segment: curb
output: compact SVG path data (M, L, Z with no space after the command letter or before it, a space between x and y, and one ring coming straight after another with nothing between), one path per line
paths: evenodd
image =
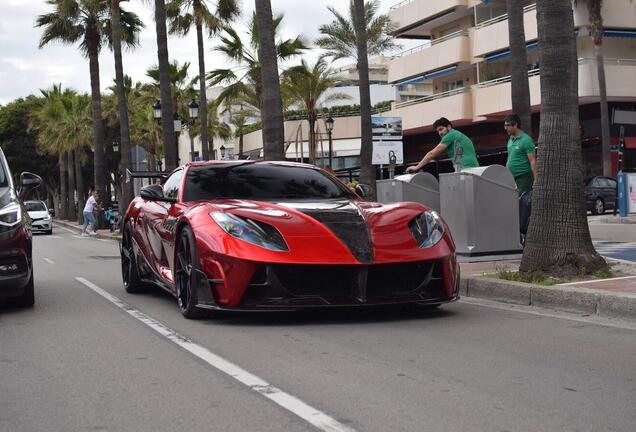
M481 298L511 304L540 307L561 311L586 315L594 315L609 318L636 319L636 294L626 294L586 288L576 288L565 286L544 286L479 277L470 277L462 280L460 284L460 295L466 297Z
M67 221L63 220L55 219L52 221L59 226L62 226L66 228L72 229L79 233L83 232L81 227L72 222ZM112 235L104 235L99 233L94 237L96 238L117 241L119 241L119 237L115 237Z

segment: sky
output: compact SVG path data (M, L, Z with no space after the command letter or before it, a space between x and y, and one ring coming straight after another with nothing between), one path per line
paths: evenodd
M78 47L52 43L39 50L38 45L42 30L34 26L37 16L51 11L52 7L43 0L0 0L0 104L5 104L17 98L39 93L39 89L49 88L55 83L84 92L89 92L90 84L87 59L82 56ZM346 15L349 1L345 0L270 0L274 13L284 12L285 16L282 27L284 37L293 37L301 33L312 42L319 36L318 27L333 20L327 6L333 6ZM146 26L140 35L140 46L134 50L124 52L124 71L136 81L148 81L146 70L157 63L157 53L152 1L132 0L124 2L122 7L138 14ZM191 62L190 75L195 75L198 69L195 32L191 31L187 38L168 37L170 61ZM105 48L100 55L100 78L103 91L110 86L114 77L114 62L112 52ZM206 40L206 70L224 67L223 58L212 50L218 42L214 40ZM242 0L243 16L237 20L236 27L243 30L254 7L253 0ZM380 12L385 13L399 0L380 0ZM315 49L304 56L311 61L319 55L319 51Z

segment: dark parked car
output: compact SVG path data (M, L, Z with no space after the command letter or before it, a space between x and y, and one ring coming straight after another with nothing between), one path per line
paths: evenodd
M13 305L23 307L31 307L34 303L34 289L33 274L31 221L21 201L28 193L41 185L42 179L37 175L25 172L21 174L21 188L18 193L14 187L7 162L0 148L0 299L7 299Z
M614 209L616 198L616 180L610 177L595 176L584 179L584 194L585 194L587 210L596 215L602 214L608 209Z

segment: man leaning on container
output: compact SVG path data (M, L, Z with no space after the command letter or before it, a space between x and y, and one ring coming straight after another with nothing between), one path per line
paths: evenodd
M536 148L532 138L521 129L521 124L520 117L514 113L506 117L504 121L504 127L509 136L507 146L508 154L507 167L513 176L516 184L519 195L532 189L537 170Z
M427 153L419 163L406 169L407 173L417 172L429 163L433 161L443 153L446 152L451 161L455 164L456 155L461 156L460 167L467 168L479 167L473 143L466 135L453 128L452 123L447 119L442 117L434 122L433 127L440 137L441 141L437 146Z

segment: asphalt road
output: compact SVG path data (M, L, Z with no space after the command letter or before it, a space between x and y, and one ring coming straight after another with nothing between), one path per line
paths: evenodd
M35 238L36 306L31 310L0 308L0 431L256 431L490 431L633 431L636 420L636 323L610 321L465 301L431 312L415 309L402 309L272 314L219 314L198 322L182 319L174 299L160 292L137 295L127 295L121 286L117 245L111 241L77 237L57 227L54 235Z

